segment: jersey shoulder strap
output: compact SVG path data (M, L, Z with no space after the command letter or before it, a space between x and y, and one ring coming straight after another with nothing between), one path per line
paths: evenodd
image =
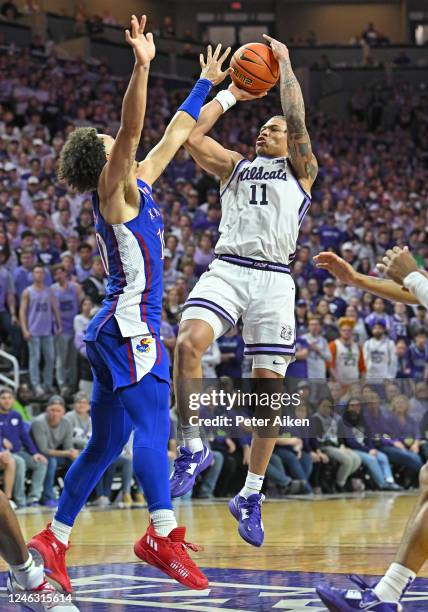
M231 174L227 180L220 184L220 198L222 197L226 190L231 184L237 174L239 169L243 167L246 164L252 163L249 160L245 158L241 158L235 165L233 170Z

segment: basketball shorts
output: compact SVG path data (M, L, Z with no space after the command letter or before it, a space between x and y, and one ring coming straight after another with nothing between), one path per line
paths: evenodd
M121 336L117 322L113 317L101 328L95 341L86 341L87 356L91 366L98 380L114 392L118 388L126 387L140 381L149 372L161 380L170 383L169 363L168 352L157 336L148 335L125 338Z
M295 298L295 285L287 267L267 262L259 262L246 258L228 257L228 261L217 259L211 264L209 270L203 274L186 301L181 321L193 319L204 320L213 328L215 339L221 336L242 317L243 325L243 337L245 344L245 355L253 357L253 368L266 368L284 375L288 364L295 359L295 320L294 316Z

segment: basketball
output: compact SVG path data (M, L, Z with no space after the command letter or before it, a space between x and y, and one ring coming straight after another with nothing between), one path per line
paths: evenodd
M233 70L232 79L237 86L254 94L258 94L271 89L277 82L279 78L279 65L270 47L262 43L249 43L237 49L232 58L230 64Z

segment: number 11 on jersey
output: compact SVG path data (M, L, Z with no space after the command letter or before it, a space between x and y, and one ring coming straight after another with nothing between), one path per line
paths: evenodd
M252 185L250 186L251 192L251 198L249 202L250 205L267 205L268 201L266 195L267 190L267 186L266 184L262 184L260 185L261 191L261 199L262 200L258 201L257 196L258 185Z

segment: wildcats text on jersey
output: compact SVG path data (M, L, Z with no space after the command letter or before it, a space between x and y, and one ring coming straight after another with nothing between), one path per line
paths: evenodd
M252 181L263 180L280 180L287 181L288 179L287 173L285 169L269 170L265 170L265 167L263 165L258 167L247 167L239 173L238 178L239 182L248 180Z

